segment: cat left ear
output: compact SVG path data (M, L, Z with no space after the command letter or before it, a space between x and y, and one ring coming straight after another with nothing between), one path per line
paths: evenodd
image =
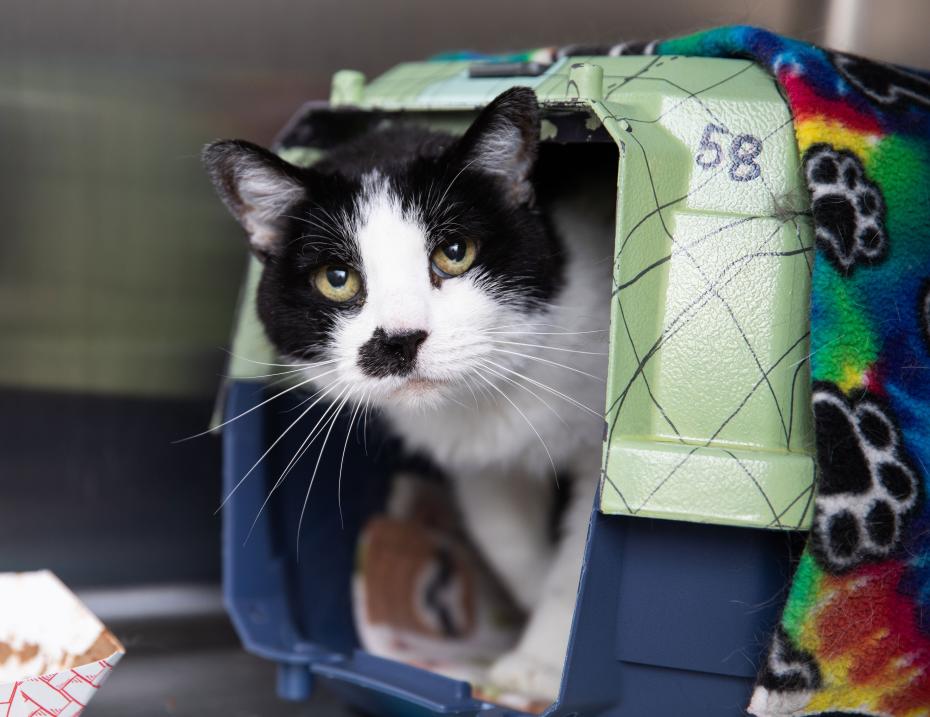
M208 144L202 152L203 162L221 199L233 215L247 231L252 250L262 261L280 252L282 242L282 220L289 209L307 196L300 169L284 161L268 150L243 140L225 140Z
M503 92L487 106L469 128L458 144L461 161L468 166L501 179L507 191L508 198L519 204L532 204L534 196L531 177L538 153L539 133L539 112L537 99L533 90L525 87L516 87Z

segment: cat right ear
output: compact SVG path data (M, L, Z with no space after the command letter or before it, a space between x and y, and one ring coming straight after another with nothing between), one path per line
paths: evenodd
M500 94L480 113L459 142L457 150L463 163L477 170L498 178L502 183L508 198L516 204L533 204L533 190L531 177L537 157L539 140L539 112L537 98L533 90L526 87L513 87Z
M203 149L202 160L222 201L248 233L252 250L263 261L279 252L282 244L282 221L288 210L307 197L300 169L286 162L264 148L242 140L224 140L209 144Z

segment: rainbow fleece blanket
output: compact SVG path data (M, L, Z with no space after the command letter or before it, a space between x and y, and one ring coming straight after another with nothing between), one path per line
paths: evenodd
M817 244L812 287L811 334L812 395L819 476L813 527L748 711L757 717L868 715L914 717L930 715L930 371L930 74L834 52L752 27L723 27L676 39L593 48L581 46L534 51L509 58L539 60L579 54L657 54L751 59L775 76L792 110L799 151L810 195Z
M930 75L830 51L755 28L728 27L652 44L654 53L752 59L769 70L781 85L792 112L802 164L811 198L817 248L812 281L811 338L812 395L819 474L813 528L748 711L758 716L863 714L902 717L930 716L930 505L927 500L930 475Z
M901 717L930 716L930 507L927 484L930 479L930 75L827 50L756 28L727 27L620 51L693 56L750 58L769 70L781 86L792 111L799 150L810 195L817 249L812 280L811 339L812 395L819 474L815 514L809 541L792 584L786 606L748 710L759 717L794 715L883 715Z

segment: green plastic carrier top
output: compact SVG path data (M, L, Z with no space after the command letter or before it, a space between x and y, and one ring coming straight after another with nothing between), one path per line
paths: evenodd
M478 110L505 89L516 85L533 87L543 108L542 137L548 141L578 141L579 134L564 136L566 110L584 125L581 139L614 141L619 150L616 238L612 306L605 435L600 508L606 513L772 528L805 528L809 525L814 482L808 344L812 234L790 113L772 78L756 65L741 60L627 56L623 57L569 57L555 63L539 76L471 77L469 61L404 63L366 85L361 74L345 70L334 77L331 108L367 110L457 132L463 131ZM252 263L233 353L252 356L271 355L255 319L251 298L259 267ZM278 149L284 158L299 163L311 162L320 153L292 145ZM265 372L263 368L233 359L231 375L246 378ZM320 110L309 105L297 118Z

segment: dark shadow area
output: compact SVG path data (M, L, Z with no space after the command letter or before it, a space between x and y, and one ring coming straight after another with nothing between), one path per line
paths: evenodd
M173 445L173 440L202 431L207 425L212 404L204 400L159 400L6 390L0 392L0 433L3 437L0 455L0 547L0 571L49 568L71 587L174 581L216 581L219 576L219 518L213 515L220 499L220 442L211 436Z

